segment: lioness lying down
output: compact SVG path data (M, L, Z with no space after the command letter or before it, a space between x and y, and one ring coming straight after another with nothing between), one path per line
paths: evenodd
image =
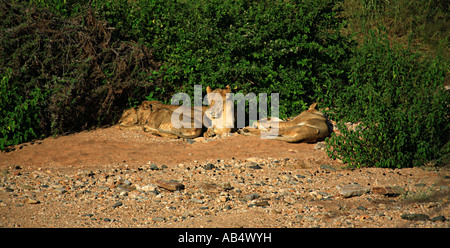
M277 122L279 127L278 136L274 139L294 143L300 143L298 142L312 143L324 140L330 133L325 116L320 111L316 110L317 103L313 103L308 110L303 112L290 121L282 121L277 118L273 119L268 118L267 122L256 122L253 127L247 127L240 130L240 133L246 135L256 135L260 136L262 132L268 131L271 124Z
M190 109L192 118L188 121L191 123L190 128L181 127L176 129L173 125L171 119L174 111L180 110L185 107L173 105L166 105L157 101L144 101L141 105L124 111L122 116L119 121L119 127L121 130L126 129L142 130L162 137L171 138L186 138L190 139L198 137L202 134L202 129L201 120L197 120L196 121L194 111L201 111L198 116L202 116L206 110L206 108L197 109L193 108ZM200 121L200 123L195 126L200 126L200 128L195 128L194 123Z

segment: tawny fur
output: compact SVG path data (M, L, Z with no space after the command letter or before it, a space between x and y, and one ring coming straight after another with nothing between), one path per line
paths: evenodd
M254 126L256 127L247 127L241 130L240 133L246 135L255 135L260 136L262 131L263 132L270 130L270 125L277 121L279 130L278 136L274 139L291 143L298 143L302 142L309 143L313 143L321 141L328 137L330 133L327 123L326 116L316 109L317 102L311 105L309 109L303 112L290 121L279 121L279 119L273 120L269 120L266 122L257 122Z
M187 111L191 112L191 128L182 127L180 128L175 128L172 123L171 119L173 112L187 107L172 105L166 105L157 101L144 101L141 105L131 109L125 110L119 122L119 127L122 131L123 129L134 130L142 130L162 137L171 138L186 138L190 139L198 137L202 134L202 128L201 123L199 128L194 127L194 122L202 121L193 118L196 116L203 116L207 108L191 108ZM201 114L197 115L194 114L195 111L201 111Z

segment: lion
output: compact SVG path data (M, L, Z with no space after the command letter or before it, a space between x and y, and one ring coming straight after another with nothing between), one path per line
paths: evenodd
M199 120L194 119L194 111L206 111L206 108L197 109L193 108L187 110L186 107L173 105L166 105L158 101L144 101L141 105L124 111L122 116L119 121L119 127L122 131L123 129L142 130L162 137L171 138L179 138L192 139L201 136L203 129L201 124L194 125L194 123ZM186 121L189 122L189 127L182 127L175 128L172 122L172 114L178 110L183 110L192 113ZM183 120L177 119L175 122Z
M275 122L278 123L278 135L274 138L277 140L293 143L313 143L322 141L329 136L330 132L325 115L316 109L317 103L313 103L308 109L289 121L282 121L277 118L268 118L267 121L259 121L255 123L253 127L247 127L240 130L240 133L246 135L259 135L263 132L269 131Z
M235 131L235 118L233 102L232 97L231 90L230 86L228 85L223 89L216 89L213 91L210 86L207 86L207 98L209 106L204 115L211 120L211 126L204 135L205 138L210 137L214 135L221 135L228 136L231 132Z

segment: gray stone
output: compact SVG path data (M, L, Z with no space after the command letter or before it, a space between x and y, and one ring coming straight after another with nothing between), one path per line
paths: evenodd
M165 218L163 217L156 217L152 218L153 221L158 222L164 222L165 220Z
M204 166L202 167L206 170L211 170L215 168L215 166L213 164L209 163Z
M326 147L326 143L324 142L318 142L314 147L315 150L319 150L327 148Z
M336 169L328 165L323 164L319 166L321 167L319 168L329 171L336 171Z
M116 208L123 205L124 204L120 201L118 201L111 207L115 209Z
M158 170L159 169L157 165L154 163L152 163L149 168L152 170Z
M262 167L258 165L251 165L253 166L249 166L249 168L254 169L262 169Z
M245 195L245 199L249 201L259 198L261 196L258 194L255 193L251 194Z
M431 219L431 221L435 222L438 221L442 221L442 222L446 221L446 220L445 216L444 216L440 215L442 216L437 216Z
M340 194L345 198L347 198L355 196L359 196L366 193L370 191L370 189L369 187L365 187L355 183L356 184L352 184L341 186L335 186L340 190Z
M400 216L402 217L401 218L406 220L415 221L425 221L430 220L429 216L424 214L404 214Z
M191 201L192 202L200 204L203 204L203 200L195 198L192 198Z

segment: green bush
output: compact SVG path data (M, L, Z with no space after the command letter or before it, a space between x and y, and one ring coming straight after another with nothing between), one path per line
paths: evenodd
M34 138L38 137L36 129L36 123L39 123L38 113L40 109L39 103L45 98L45 94L37 87L33 89L29 93L29 98L26 99L18 93L21 92L20 86L10 80L12 72L12 69L7 69L4 75L0 75L0 135L0 150L3 150L7 146L19 144Z
M193 96L193 85L198 84L220 87L230 84L238 92L270 93L275 92L280 93L280 116L285 117L297 114L304 110L310 102L324 99L324 85L333 78L343 74L342 65L349 55L350 44L338 32L344 23L336 16L335 1L318 1L314 0L296 1L253 1L239 0L153 1L140 0L134 1L121 0L119 1L94 1L93 6L103 18L117 28L117 35L124 39L137 40L151 48L156 59L163 62L159 76L164 80L162 100L168 100L174 92L185 92Z
M0 75L4 75L0 97L1 125L2 134L1 149L6 145L15 144L38 137L84 130L92 127L114 123L130 102L143 98L150 93L153 87L158 87L162 80L155 79L152 73L158 70L160 64L155 62L148 48L131 41L122 41L112 36L113 30L105 21L97 19L89 6L79 9L80 13L74 13L72 17L64 17L45 8L22 2L14 2L0 1L0 24L2 31L0 42Z
M422 165L438 158L443 155L443 147L449 140L450 132L449 108L450 100L449 92L444 92L443 85L445 71L440 59L429 60L413 53L399 46L391 45L384 34L372 32L370 36L350 61L351 68L347 85L334 86L334 100L335 112L333 116L340 120L338 126L343 135L334 135L327 140L327 152L331 157L340 159L351 167L372 166L381 167L398 168ZM361 122L360 126L354 130L348 130L343 123L348 121Z

